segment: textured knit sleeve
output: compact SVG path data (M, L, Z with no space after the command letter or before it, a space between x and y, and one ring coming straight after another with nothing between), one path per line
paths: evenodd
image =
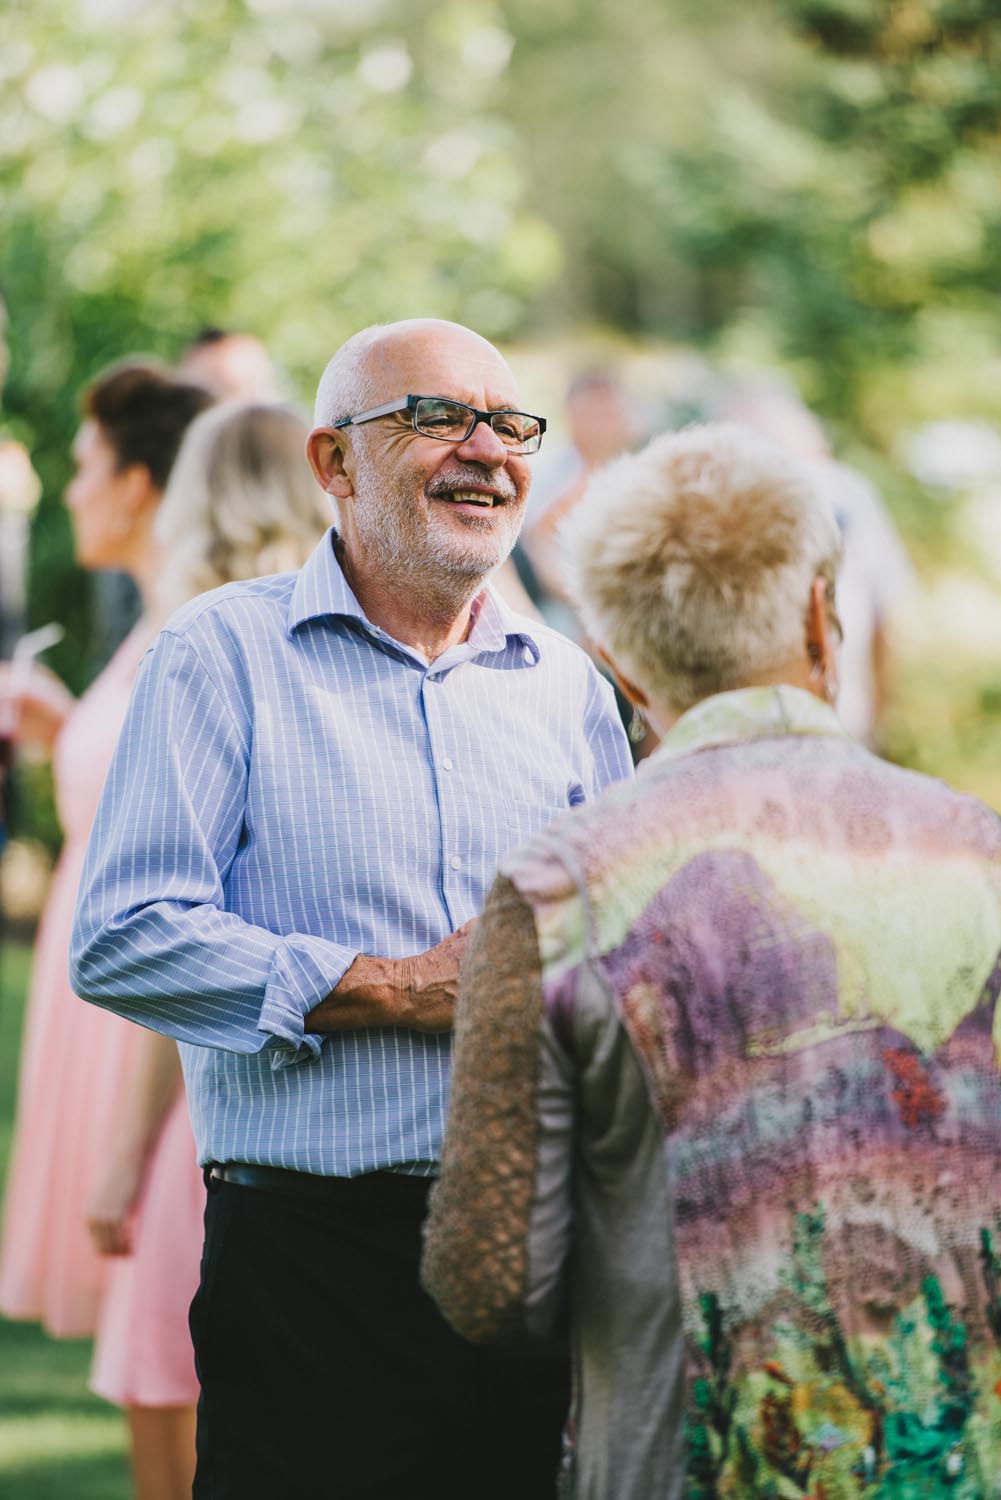
M476 1342L509 1338L545 1331L555 1314L569 1225L569 1187L572 1102L568 1063L551 1035L543 1014L539 952L533 911L508 879L498 876L467 954L457 1015L452 1097L441 1169L425 1234L423 1282L457 1332Z

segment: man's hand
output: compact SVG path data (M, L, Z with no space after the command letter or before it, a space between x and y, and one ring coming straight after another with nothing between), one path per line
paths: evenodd
M304 1030L317 1033L389 1026L397 1026L424 1032L443 1032L452 1029L462 957L474 923L472 919L438 944L421 954L396 960L358 955L332 993L304 1016Z
M474 923L472 919L434 947L422 954L397 961L400 990L401 1015L396 1024L420 1031L433 1032L450 1030L453 1026L455 1005L458 997L461 962Z

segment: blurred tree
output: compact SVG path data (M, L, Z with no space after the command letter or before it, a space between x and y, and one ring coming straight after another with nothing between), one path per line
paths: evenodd
M531 295L560 271L560 246L550 226L523 205L527 167L509 125L496 111L497 80L507 66L514 40L489 14L446 4L423 9L359 0L288 8L275 0L149 0L41 0L29 10L5 17L0 50L0 286L10 308L12 362L3 413L34 453L45 491L35 522L29 604L31 620L60 618L71 628L52 660L75 687L91 673L89 588L72 565L70 537L61 505L78 390L108 360L137 349L173 357L201 323L227 324L261 334L301 389L308 389L339 340L364 322L423 312L463 319L492 334L516 329Z
M57 617L70 627L54 661L75 687L92 671L89 587L73 567L61 502L79 387L110 359L138 349L174 357L200 324L227 324L261 334L303 395L339 339L365 322L424 312L463 319L495 337L543 338L571 324L606 325L650 340L696 342L731 363L784 365L820 411L885 455L902 423L945 412L999 416L998 338L986 316L1001 272L999 0L682 0L546 0L125 0L39 0L0 17L0 289L10 305L12 361L4 419L31 448L45 487L33 534L31 622Z
M814 89L799 101L802 119L818 140L837 150L856 186L853 214L839 225L827 223L824 237L834 245L839 227L844 266L843 285L886 348L873 350L876 373L884 375L888 355L914 361L929 357L927 334L932 320L952 321L960 338L968 323L986 314L995 297L1001 266L1001 5L995 0L798 0L783 0L782 10L822 63ZM849 408L871 381L842 357Z

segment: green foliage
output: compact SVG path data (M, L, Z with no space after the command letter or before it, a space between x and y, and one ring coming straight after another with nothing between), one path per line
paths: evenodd
M2 424L29 445L45 490L32 531L29 623L62 620L68 633L49 661L77 689L98 665L90 583L76 568L61 500L80 387L111 359L133 350L174 358L201 324L226 324L261 334L287 372L291 388L306 399L324 362L344 335L369 321L423 313L460 318L496 338L544 343L568 328L612 329L650 346L695 343L733 369L780 365L881 482L919 547L937 564L948 541L948 511L898 473L893 448L901 428L936 415L1001 416L995 293L1001 274L1001 80L997 0L726 0L619 1L451 0L156 0L42 0L7 12L0 47L0 291L9 305L11 357ZM953 774L949 744L929 757L923 738L939 733L921 698L897 727L894 749Z
M901 362L921 359L923 310L938 303L958 317L964 305L973 309L997 280L1001 250L1001 211L997 194L1001 137L1001 20L995 0L876 0L783 0L782 8L796 32L812 44L820 66L801 114L817 142L838 153L842 174L853 183L853 203L844 215L813 225L835 285L857 312L870 315L869 332ZM870 381L840 350L838 378L847 409L857 411Z
M10 817L11 827L23 835L28 834L43 845L50 855L57 855L62 839L62 832L56 811L51 764L20 761L13 767L12 778Z
M10 310L11 367L4 405L6 419L29 445L45 488L33 531L30 601L31 623L60 618L69 629L51 662L76 687L93 671L88 585L72 564L70 539L58 498L66 481L78 390L109 360L131 350L174 357L201 324L227 324L261 333L300 388L308 390L337 342L364 322L421 312L461 318L493 334L513 331L538 287L560 271L560 248L550 227L525 207L523 158L498 107L498 81L512 44L493 12L442 5L421 8L350 5L299 9L235 0L120 8L43 0L17 17L8 17L0 61L4 105L0 106L0 288Z

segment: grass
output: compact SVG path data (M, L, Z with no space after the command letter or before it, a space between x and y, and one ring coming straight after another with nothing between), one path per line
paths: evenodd
M89 1341L55 1341L35 1326L0 1320L0 1495L5 1500L127 1500L132 1492L127 1468L124 1425L119 1411L88 1392L86 1383L90 1359ZM7 942L0 953L0 1186L5 1172L12 1129L19 1044L30 958L25 946Z

